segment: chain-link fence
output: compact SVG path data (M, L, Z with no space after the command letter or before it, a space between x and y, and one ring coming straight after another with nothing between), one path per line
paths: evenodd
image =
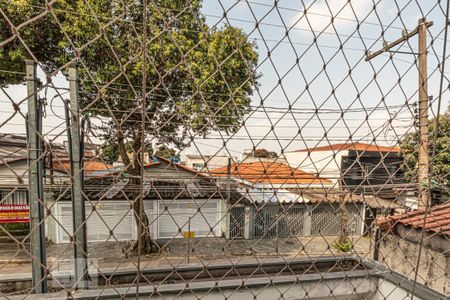
M176 299L446 299L450 294L450 115L448 110L449 82L446 69L449 1L373 0L298 1L200 0L2 0L0 10L0 299L99 299L152 298Z

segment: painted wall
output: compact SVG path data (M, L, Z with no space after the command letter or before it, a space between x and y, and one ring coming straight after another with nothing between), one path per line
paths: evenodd
M220 237L223 233L223 222L226 222L223 201L218 199L181 199L179 200L165 200L145 201L144 206L150 224L152 236L157 239L174 238L183 238L182 234L178 234L178 230L187 231L189 219L191 216L191 229L197 237ZM112 200L108 201L100 201L86 202L87 234L89 242L117 241L136 240L137 233L135 217L129 202ZM52 205L52 217L46 218L47 224L47 238L55 243L68 243L73 230L71 202L61 201ZM108 235L111 229L114 236ZM91 209L94 204L96 209Z
M195 155L190 156L186 155L183 159L183 164L191 168L195 169L199 171L207 172L207 170L210 170L228 165L228 161L229 157L227 156L219 156L219 155L211 157L207 155L202 158L201 156L193 156ZM208 167L208 169L203 169L199 166L203 165L203 167L206 163ZM235 157L231 157L232 162L233 162L237 161Z
M338 181L340 174L340 165L342 156L346 156L348 151L341 151L337 153L332 151L317 151L315 152L310 152L308 157L308 152L289 152L285 153L286 158L288 162L292 167L297 168L297 167L306 172L317 174L322 177L330 180L334 183Z
M390 268L409 277L413 276L417 260L417 255L419 251L419 244L407 241L396 235L386 234L380 244L380 261L385 264ZM450 295L450 264L450 256L445 257L444 253L435 251L423 246L417 281L445 294Z

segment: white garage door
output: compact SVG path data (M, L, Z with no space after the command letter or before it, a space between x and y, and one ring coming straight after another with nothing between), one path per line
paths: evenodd
M183 238L182 232L188 231L189 218L191 217L190 224L191 231L194 231L196 237L207 237L220 236L221 230L219 222L220 218L219 209L220 208L219 201L221 200L176 200L174 201L169 200L165 201L158 201L158 217L157 221L158 227L157 231L159 239L170 238Z
M86 203L87 233L88 242L119 241L133 239L136 237L135 230L135 224L132 211L130 209L130 204L122 201L120 202L103 202L96 205L97 212L94 211L91 215L91 209L92 205L90 203ZM72 224L72 207L70 203L57 203L58 207L58 219L62 226L57 225L58 236L57 243L69 243L69 238L68 233L72 234L73 230ZM111 231L114 237L110 236L110 231ZM132 233L132 237L130 237L130 233Z

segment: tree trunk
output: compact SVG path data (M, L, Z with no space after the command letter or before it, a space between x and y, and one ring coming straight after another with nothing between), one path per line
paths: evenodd
M347 231L348 219L348 215L345 203L345 193L344 195L345 190L343 186L344 182L343 175L344 177L344 173L341 171L341 173L339 183L339 204L340 226L340 232L338 242L338 244L342 245L348 241L348 235ZM341 169L342 171L343 166L342 162L341 165Z
M144 198L139 195L139 193L135 193L134 198L133 208L135 216L136 224L138 231L138 237L133 246L130 253L136 255L140 253L144 254L159 253L159 247L152 238L150 232L150 228L148 216L146 214L144 208Z
M339 202L340 220L340 231L338 244L343 244L347 242L348 240L347 223L348 225L348 215L347 210L345 206L344 195L342 195L342 190L341 190L339 198Z
M126 252L127 256L132 255L158 253L159 251L159 247L155 241L151 237L149 220L144 208L144 195L141 195L141 180L140 176L144 163L140 161L136 150L133 159L133 165L127 153L123 136L122 136L118 130L118 144L119 152L125 165L125 170L132 176L129 184L132 188L133 210L138 231L137 239ZM137 148L138 146L135 138L133 144L133 148Z

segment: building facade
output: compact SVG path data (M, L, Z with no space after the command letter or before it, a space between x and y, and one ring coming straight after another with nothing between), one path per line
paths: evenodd
M237 162L237 157L233 156L229 156L224 154L206 155L195 153L187 153L181 155L181 160L182 164L188 167L197 171L206 172L206 173L211 170L222 167L227 166L230 162L233 163Z
M309 172L316 174L333 182L352 192L375 194L381 197L390 198L395 198L394 188L396 184L404 183L403 173L401 168L403 161L399 154L400 147L381 146L372 144L358 143L348 143L346 144L335 144L326 146L303 149L291 152L285 154L290 165L301 168Z

